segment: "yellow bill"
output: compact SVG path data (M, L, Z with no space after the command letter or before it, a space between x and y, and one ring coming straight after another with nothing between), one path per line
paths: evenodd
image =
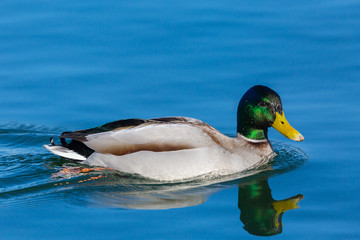
M292 140L297 141L303 141L304 139L304 137L296 130L289 124L285 117L284 112L281 116L277 111L276 113L276 117L274 122L272 125L274 128L286 137Z

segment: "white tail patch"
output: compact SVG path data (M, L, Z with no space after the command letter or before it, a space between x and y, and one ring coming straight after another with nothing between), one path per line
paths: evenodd
M62 146L56 145L43 145L44 149L45 148L54 154L62 157L74 160L82 161L86 160L86 158L72 150Z

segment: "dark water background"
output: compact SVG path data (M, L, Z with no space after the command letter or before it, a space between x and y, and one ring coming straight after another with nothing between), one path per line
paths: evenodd
M360 239L359 165L360 75L360 3L356 1L280 1L274 2L252 1L109 1L13 1L5 0L0 2L0 231L8 239L225 239L259 239L243 228L245 224L240 215L250 209L241 194L252 188L264 189L263 206L275 200L281 200L301 194L300 208L286 212L282 216L282 232L272 238L293 239ZM288 121L304 135L306 141L299 143L291 142L272 129L269 134L279 152L274 168L252 177L235 179L209 179L183 184L171 185L143 182L111 172L93 172L55 177L64 167L80 167L75 163L70 163L46 152L41 146L49 141L50 136L57 135L65 130L75 130L96 126L112 120L135 117L144 118L178 115L199 118L227 134L234 135L236 128L236 106L243 93L254 84L267 85L280 93ZM157 208L175 208L164 210L143 210L132 208Z

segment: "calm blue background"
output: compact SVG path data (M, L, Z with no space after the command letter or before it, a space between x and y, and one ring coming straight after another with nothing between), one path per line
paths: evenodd
M247 233L239 219L236 184L223 188L201 205L171 210L126 210L102 205L97 207L84 200L80 189L69 194L62 188L53 188L54 182L50 176L66 162L49 154L41 147L53 135L58 135L61 131L88 128L118 119L135 117L144 118L178 115L198 118L214 126L225 134L234 135L236 130L236 110L238 101L248 88L257 84L269 86L280 94L288 121L304 135L305 141L301 143L291 142L272 129L269 134L271 140L295 146L307 154L308 162L294 171L270 177L269 182L274 199L284 199L300 193L304 195L299 209L286 212L283 217L283 233L273 238L292 239L356 239L360 237L359 167L360 73L360 3L354 0L332 1L226 1L209 0L205 1L79 1L18 1L2 0L0 6L0 233L8 239L92 239L96 238L113 239L223 239L258 238Z

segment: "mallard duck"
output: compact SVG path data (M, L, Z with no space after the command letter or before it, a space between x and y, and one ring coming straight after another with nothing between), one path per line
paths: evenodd
M221 133L213 127L202 121L187 117L169 117L149 119L128 119L111 122L94 128L70 132L64 132L60 135L61 145L55 145L52 138L49 145L43 146L51 152L65 158L81 161L85 164L113 169L126 173L139 175L143 177L163 181L179 181L209 174L220 175L227 175L237 173L266 163L275 155L268 139L268 128L272 126L288 138L297 141L301 141L305 138L290 125L285 118L280 97L276 92L265 86L258 85L249 89L240 100L237 113L237 135L234 139ZM64 139L72 139L69 143Z

